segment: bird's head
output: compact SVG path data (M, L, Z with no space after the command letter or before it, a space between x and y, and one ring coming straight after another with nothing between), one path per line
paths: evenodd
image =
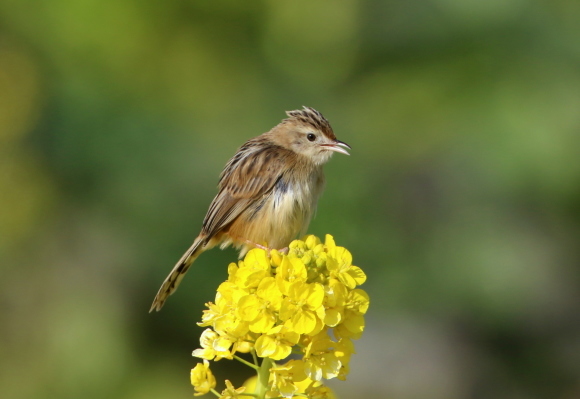
M329 123L321 113L310 107L304 107L300 110L287 111L288 118L284 120L271 131L272 139L275 143L306 157L316 164L323 164L329 160L333 152L337 152L350 155L346 150L351 148L349 145L337 139Z

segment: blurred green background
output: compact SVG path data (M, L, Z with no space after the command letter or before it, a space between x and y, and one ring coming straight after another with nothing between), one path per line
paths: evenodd
M284 111L307 105L320 110L331 122L338 137L353 146L352 157L336 155L326 168L327 188L309 232L322 236L327 232L354 253L355 263L367 271L371 305L365 335L358 343L349 380L332 384L341 398L445 399L482 398L579 398L580 389L580 3L576 0L387 0L199 1L107 0L0 1L0 390L2 398L186 398L192 395L188 372L196 363L190 352L199 346L201 310L226 275L226 265L237 257L233 250L204 253L160 314L146 313L164 277L197 234L225 162L245 140L268 130L285 116ZM239 383L244 377L226 359L215 366L217 376Z

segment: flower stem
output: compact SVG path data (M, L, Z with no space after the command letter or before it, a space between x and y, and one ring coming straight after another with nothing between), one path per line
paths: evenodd
M251 363L240 357L236 355L232 356L237 360L248 366L257 370L261 370L260 369L258 366Z
M258 359L256 352L256 351L253 347L251 351L251 352L253 359L255 365L258 366L259 366Z
M270 369L273 365L273 361L269 358L265 357L263 360L260 368L258 372L258 378L255 390L258 399L264 399L265 395L268 390L269 384Z

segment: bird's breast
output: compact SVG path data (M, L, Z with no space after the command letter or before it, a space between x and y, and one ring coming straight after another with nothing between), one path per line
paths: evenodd
M280 177L271 191L254 205L248 214L247 230L244 238L256 243L267 242L269 247L279 249L284 247L300 233L304 234L316 209L317 202L324 185L324 179L321 169L319 173L310 173L305 179L291 175Z

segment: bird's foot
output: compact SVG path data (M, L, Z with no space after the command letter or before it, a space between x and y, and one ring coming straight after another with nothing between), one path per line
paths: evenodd
M266 246L252 242L252 241L245 239L244 238L244 242L257 248L265 250L269 257L270 252L275 249L274 248L270 248ZM283 254L287 254L289 249L289 247L285 247L281 249L276 250L279 252Z
M271 250L271 249L267 247L260 244L258 244L246 239L244 239L244 242L257 248L265 250L268 254Z

